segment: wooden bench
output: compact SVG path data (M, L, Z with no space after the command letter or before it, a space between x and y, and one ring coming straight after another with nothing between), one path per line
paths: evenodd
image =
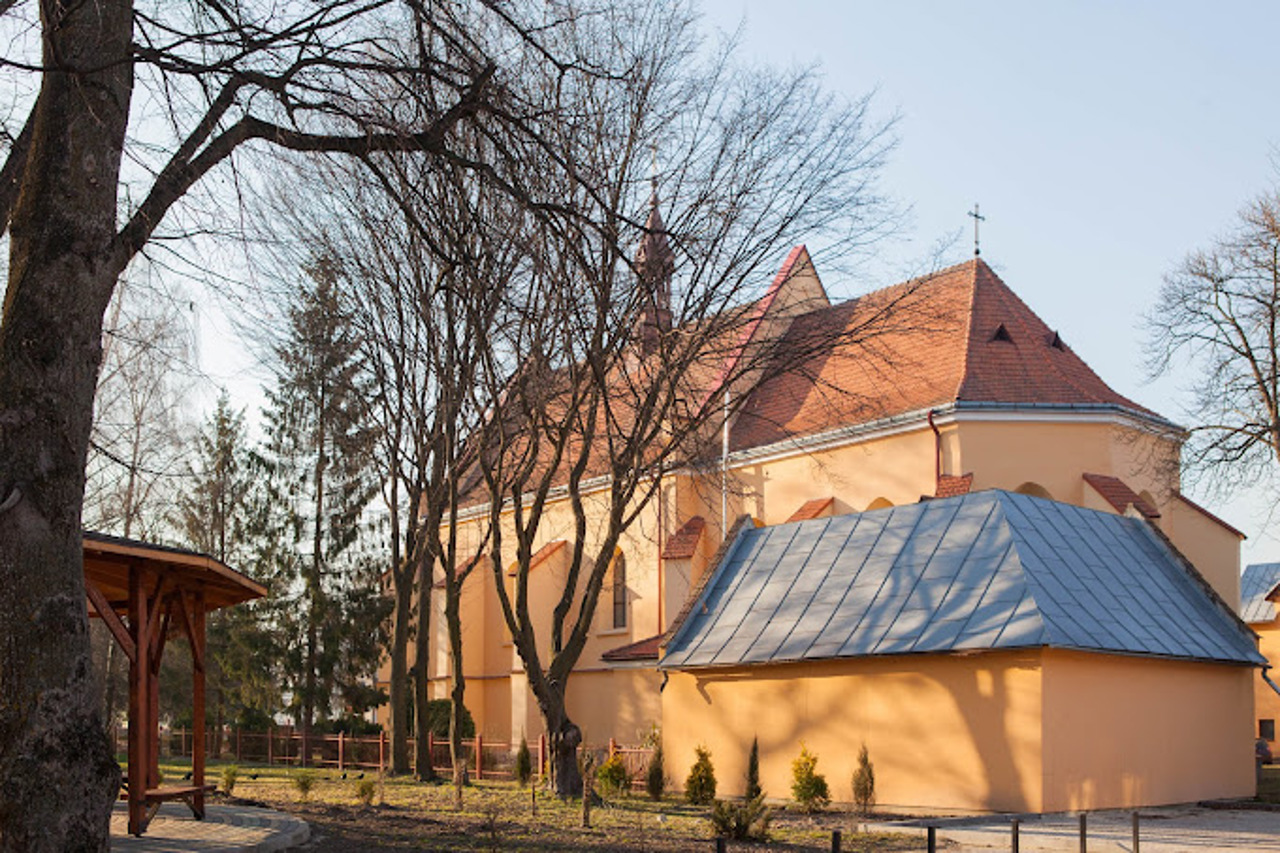
M216 791L216 785L209 783L202 785L164 787L147 789L144 800L146 810L140 830L137 834L140 836L157 812L163 802L180 800L186 803L197 820L203 820L205 816L204 795Z

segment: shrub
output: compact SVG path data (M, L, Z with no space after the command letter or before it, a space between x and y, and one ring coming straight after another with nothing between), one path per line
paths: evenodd
M763 794L743 801L726 801L716 800L712 807L710 818L715 834L734 840L744 840L767 841L771 815L770 810L763 804Z
M442 699L430 700L427 704L425 712L430 730L436 738L445 738L449 737L450 721L452 710L452 701L446 698ZM475 734L475 726L474 721L468 709L464 705L462 713L461 737L465 739L473 738Z
M744 794L745 799L750 800L761 796L763 792L759 780L759 766L758 739L754 737L749 756Z
M232 796L238 779L238 766L234 764L224 765L221 771L221 785L223 790L227 796Z
M522 787L528 786L533 774L532 759L526 738L522 736L520 744L515 760L515 774L518 784Z
M291 781L299 796L299 801L305 801L309 799L310 794L314 787L317 777L315 771L308 769L302 769L293 773L291 777Z
M803 811L810 813L820 811L830 803L829 787L824 776L816 772L817 756L809 752L802 742L801 754L792 762L793 777L792 792L794 799Z
M869 815L875 803L875 778L873 766L869 759L867 747L864 743L861 747L858 758L858 766L852 777L852 788L854 804L858 813L862 815Z
M664 794L666 781L662 746L660 741L654 748L647 770L645 784L647 795L654 800L661 800Z
M624 761L621 754L616 753L597 768L596 777L602 793L608 796L617 796L626 792L630 786L630 777Z
M377 780L370 778L357 780L355 786L355 793L358 800L366 807L371 806L375 795L377 791Z
M685 796L689 803L696 805L709 805L715 800L716 782L710 752L706 747L700 745L695 748L696 760L692 766L685 784Z

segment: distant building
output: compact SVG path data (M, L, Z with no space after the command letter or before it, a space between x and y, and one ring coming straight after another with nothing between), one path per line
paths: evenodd
M1269 662L1280 662L1280 618L1277 613L1277 604L1280 600L1280 563L1252 564L1246 568L1241 578L1241 617L1259 636L1259 649ZM1272 677L1265 668L1260 670L1255 681L1255 700L1256 736L1266 741L1273 755L1280 754L1276 744L1276 724L1280 717L1280 697Z
M795 248L752 311L742 348L776 340L784 351L832 330L857 328L905 290L929 305L928 321L890 324L862 346L838 344L813 353L802 368L755 388L728 427L727 490L718 471L672 473L621 543L596 614L596 628L568 685L569 712L591 742L635 742L655 725L663 727L669 772L681 776L699 739L713 745L722 784L732 792L752 731L761 738L770 794L786 796L783 776L802 739L815 746L841 800L860 741L871 748L885 802L969 808L1103 807L1251 793L1252 652L1248 632L1223 602L1239 602L1239 532L1181 494L1178 475L1181 429L1114 391L979 258L845 303L831 305L807 250ZM937 568L911 518L940 524L950 507L961 513L988 511L993 532L1018 542L1007 579L1020 590L993 614L979 596L966 618L1018 626L1018 642L929 644L924 632L951 620L923 613L907 587L876 605L877 635L864 633L835 602L803 597L835 568L799 565L792 587L766 586L779 600L755 601L750 586L717 586L740 571L735 554L758 546L767 559L791 560L802 534L857 561L834 531L874 523L895 536L893 558L879 567L897 585ZM493 571L476 571L463 593L468 705L483 736L498 740L540 735L543 726L498 609ZM552 506L530 575L530 600L545 632L567 562L568 513ZM1093 597L1039 597L1055 580L1058 551ZM775 639L791 651L760 660L733 652L754 630L784 633ZM448 694L448 647L440 618L428 672L437 696ZM1003 583L1008 549L966 557L964 571ZM665 245L647 241L640 264L672 275ZM637 349L669 319L664 314L637 321ZM983 528L962 531L953 524L945 535L980 543ZM877 727L885 720L917 721L889 736ZM1159 631L1122 622L1162 614ZM724 661L697 657L705 649L723 642ZM728 539L724 533L743 515L753 520ZM928 784L902 782L903 767ZM951 779L925 779L943 767ZM810 634L828 645L803 647Z

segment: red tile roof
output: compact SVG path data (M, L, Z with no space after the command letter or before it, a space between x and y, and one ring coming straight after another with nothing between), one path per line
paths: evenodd
M657 660L659 653L659 641L663 635L656 635L645 639L606 651L601 656L603 660L610 662L629 662L636 661Z
M1148 414L1154 414L1111 389L979 258L928 276L796 317L786 332L779 348L784 354L817 339L839 336L839 343L817 349L801 369L789 371L762 384L746 403L731 429L731 448L745 449L785 439L954 403L1059 404L1109 404ZM993 339L1002 326L1010 340Z
M834 501L833 497L825 497L807 501L788 519L788 523L793 522L809 520L819 517L833 505Z
M1091 486L1119 512L1123 514L1131 504L1145 517L1149 519L1160 518L1160 513L1156 508L1136 493L1126 484L1118 478L1106 475L1085 473L1082 478Z
M1179 491L1174 491L1174 497L1179 500L1193 510L1219 525L1243 540L1247 538L1246 534L1236 528L1187 497Z
M954 475L944 474L939 476L935 497L940 498L953 497L969 493L972 484L973 474L969 473L962 475Z
M663 559L689 559L694 555L698 543L705 528L705 519L700 516L694 516L687 521L666 541L662 554Z

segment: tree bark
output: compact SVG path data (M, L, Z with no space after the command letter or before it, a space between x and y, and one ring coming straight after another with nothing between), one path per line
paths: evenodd
M409 763L407 713L407 698L408 678L407 653L409 629L412 618L412 584L406 579L402 580L400 574L408 575L408 571L398 566L392 570L398 574L393 584L395 600L393 616L390 664L389 716L392 746L392 775L408 774L410 768Z
M415 639L415 663L413 669L415 693L415 732L416 744L415 775L421 781L433 781L437 778L432 765L432 758L428 749L430 728L427 712L429 697L429 643L431 622L430 618L432 591L432 559L424 548L418 564L418 621Z
M463 671L463 651L459 610L461 580L446 585L446 617L452 653L452 676L450 734L450 750L455 807L462 808L463 789L467 782L467 771L462 742L463 715L465 711L465 677ZM482 756L476 755L477 767L482 761Z
M93 691L83 575L80 509L104 314L121 268L113 261L119 168L131 97L131 2L104 0L98 3L42 4L45 66L32 127L30 149L12 217L9 278L0 328L0 590L0 621L5 627L0 653L0 851L85 851L109 849L109 816L120 778Z

